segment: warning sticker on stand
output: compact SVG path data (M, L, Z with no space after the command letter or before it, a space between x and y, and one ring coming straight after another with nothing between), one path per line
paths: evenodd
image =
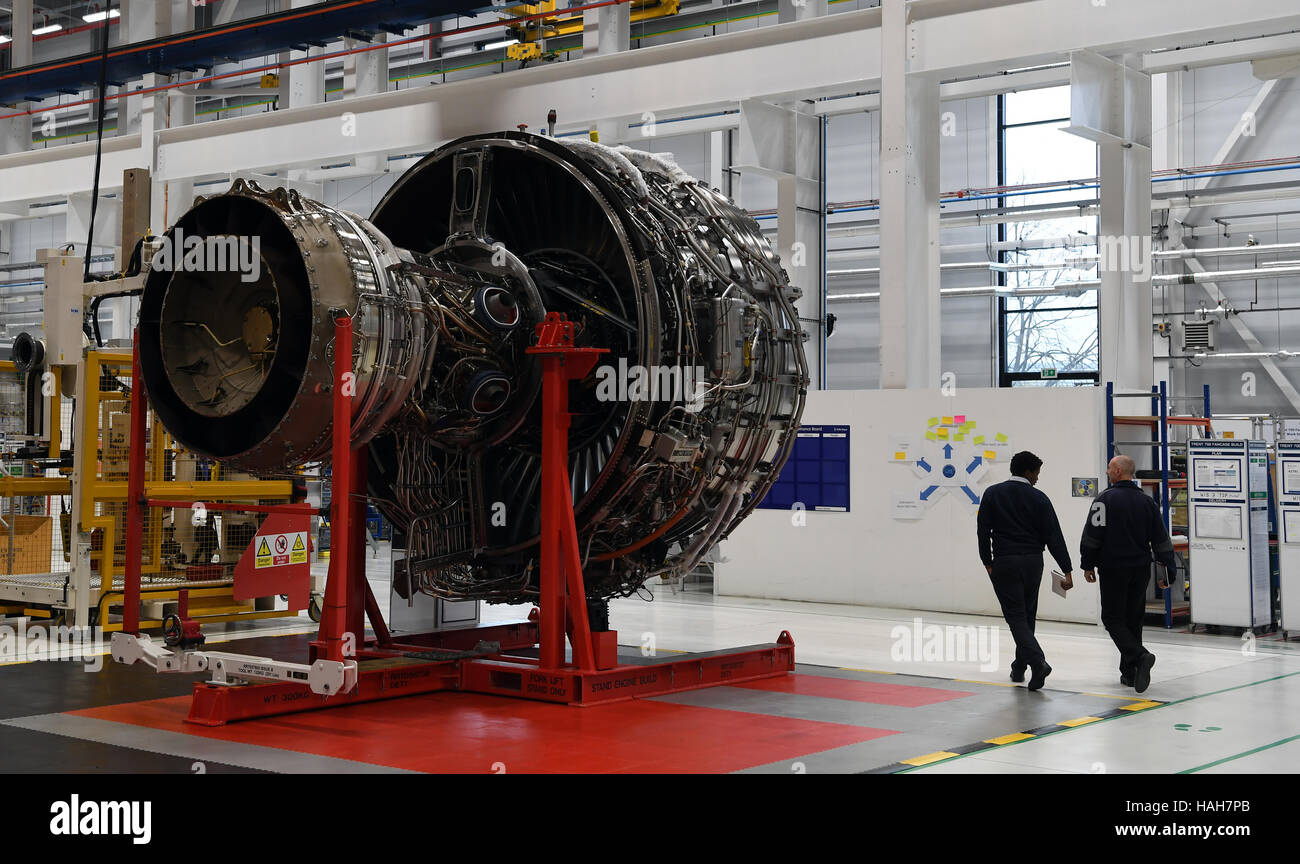
M294 532L292 533L270 534L259 536L254 565L257 569L293 564L302 564L307 562L306 532Z

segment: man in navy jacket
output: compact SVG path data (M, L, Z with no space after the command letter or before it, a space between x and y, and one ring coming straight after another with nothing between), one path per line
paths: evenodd
M1065 588L1072 588L1072 565L1056 514L1049 497L1035 488L1043 461L1031 452L1023 451L1013 455L1010 467L1012 477L1007 481L989 487L982 495L977 518L979 551L1016 644L1016 655L1011 668L1011 681L1022 682L1027 667L1033 672L1027 689L1040 690L1051 669L1034 634L1038 599L1043 569L1042 550L1046 546L1066 577Z
M1112 485L1093 502L1081 541L1081 563L1087 582L1097 581L1094 569L1100 572L1102 621L1120 653L1121 684L1132 687L1140 694L1148 688L1155 658L1142 644L1142 628L1153 555L1166 569L1166 579L1158 581L1162 589L1174 575L1176 568L1173 547L1159 505L1133 481L1136 465L1130 457L1119 455L1110 460L1106 473Z

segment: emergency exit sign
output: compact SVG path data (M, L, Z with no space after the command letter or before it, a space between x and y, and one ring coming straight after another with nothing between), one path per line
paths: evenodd
M1057 379L1057 369L1044 369L1040 371L1040 377L1043 379Z

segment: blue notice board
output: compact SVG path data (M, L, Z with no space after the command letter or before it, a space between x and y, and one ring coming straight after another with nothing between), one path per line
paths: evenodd
M848 512L850 508L850 455L848 425L806 425L799 429L791 455L778 478L758 508L790 510L797 502L803 504L806 510Z

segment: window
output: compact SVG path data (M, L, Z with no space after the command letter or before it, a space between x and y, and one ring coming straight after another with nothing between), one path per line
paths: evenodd
M1022 190L1009 189L999 202L1006 211L1057 204L1053 211L1040 217L1000 224L999 239L1017 244L999 252L999 261L1006 267L999 274L998 284L1023 293L999 297L1000 386L1053 386L1094 384L1098 379L1098 310L1095 253L1096 217L1070 215L1071 206L1096 198L1097 155L1094 143L1062 131L1069 121L1069 86L1005 94L999 98L998 182L1005 187L1029 187ZM1033 188L1034 184L1063 183L1050 189ZM1070 290L1071 283L1081 283L1077 290Z

